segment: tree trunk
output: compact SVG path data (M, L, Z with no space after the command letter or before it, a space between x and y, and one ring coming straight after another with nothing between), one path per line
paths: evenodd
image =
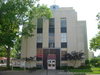
M7 64L6 65L9 70L10 66L10 46L8 46L7 51Z

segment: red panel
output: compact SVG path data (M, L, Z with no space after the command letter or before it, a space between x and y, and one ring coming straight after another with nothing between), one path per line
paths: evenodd
M48 59L56 59L56 55L54 54L48 54Z
M37 57L43 57L43 54L37 54Z

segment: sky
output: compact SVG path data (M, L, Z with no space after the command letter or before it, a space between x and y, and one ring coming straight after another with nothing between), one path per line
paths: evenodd
M73 7L77 13L78 20L86 20L87 26L87 32L88 44L89 46L89 42L91 39L92 38L96 35L98 31L97 27L97 23L96 16L98 13L99 11L100 13L100 0L39 0L41 1L38 3L42 4L46 4L49 8L52 4L53 6L55 4L60 6L58 7ZM93 54L96 56L100 55L100 50L96 52Z

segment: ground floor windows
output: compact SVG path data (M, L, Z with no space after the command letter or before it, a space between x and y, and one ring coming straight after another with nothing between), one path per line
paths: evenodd
M43 49L42 48L38 48L37 51L37 56L36 57L37 61L42 61L43 59Z
M67 48L67 42L62 42L61 44L61 48Z
M43 29L41 28L37 28L37 33L43 33Z
M42 43L37 43L37 48L42 48Z
M55 43L51 42L53 43L49 43L49 48L54 48L55 47Z
M65 56L67 52L68 51L61 51L61 60L63 61L64 60L65 61L66 60L66 56Z

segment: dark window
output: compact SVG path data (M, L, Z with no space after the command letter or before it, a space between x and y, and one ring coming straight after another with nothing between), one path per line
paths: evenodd
M54 28L54 25L50 25L49 28Z
M42 33L43 31L43 29L41 28L37 28L37 33Z
M61 43L61 48L67 48L67 43Z
M44 19L40 18L38 19L37 20L37 28L42 28L43 26L43 20Z
M61 18L61 27L66 27L66 18Z
M35 58L38 60L36 61L41 61L43 59L40 57Z
M55 47L55 43L51 42L53 43L49 43L49 48L54 48Z
M49 33L54 33L54 28L49 28Z
M37 68L41 68L44 67L40 64L37 64L36 66Z
M49 28L54 28L54 18L50 18L49 21Z
M67 31L65 27L61 28L61 33L66 33Z
M37 43L37 48L42 48L42 43Z

